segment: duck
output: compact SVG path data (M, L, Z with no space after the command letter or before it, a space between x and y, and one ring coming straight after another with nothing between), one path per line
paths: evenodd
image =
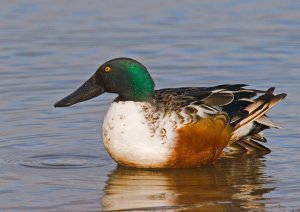
M246 84L224 84L211 87L188 87L155 89L155 84L146 67L142 63L130 58L122 57L110 60L101 65L93 75L80 87L69 95L55 103L53 107L68 107L80 102L86 101L105 93L114 93L118 95L112 102L104 118L102 128L102 138L104 146L109 154L119 165L137 168L194 168L212 164L219 159L225 156L228 152L240 154L268 154L271 150L263 144L267 141L263 134L263 130L271 128L280 128L280 125L270 119L266 114L269 110L286 97L287 93L274 94L274 86L266 90L249 89Z

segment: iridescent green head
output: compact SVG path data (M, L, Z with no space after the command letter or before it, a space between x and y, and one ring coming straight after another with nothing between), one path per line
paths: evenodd
M105 92L118 94L118 100L123 101L147 101L151 100L154 94L154 87L155 85L150 75L145 66L138 62L132 59L128 58L116 58L105 63L99 67L95 74L78 89L70 95L59 101L53 106L57 107L61 107L70 106L76 103L88 100L97 96Z

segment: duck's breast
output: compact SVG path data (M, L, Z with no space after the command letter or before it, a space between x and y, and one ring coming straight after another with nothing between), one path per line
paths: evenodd
M164 167L168 159L170 152L174 145L175 135L175 131L172 126L171 122L165 121L160 117L158 115L158 120L155 120L151 123L148 116L151 110L151 104L147 102L120 101L118 102L113 102L110 107L103 122L102 133L104 146L113 159L120 164L128 166L149 168L151 167L155 168ZM160 124L154 129L153 122Z

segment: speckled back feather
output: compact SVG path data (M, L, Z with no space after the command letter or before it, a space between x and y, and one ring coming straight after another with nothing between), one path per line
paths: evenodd
M150 117L155 119L153 114L163 114L163 117L172 112L176 112L181 124L189 124L194 123L203 117L209 117L221 113L228 114L230 124L233 129L233 133L228 148L235 151L244 151L248 152L259 151L268 152L270 150L257 142L266 142L266 140L262 134L262 130L272 127L279 128L279 126L268 118L265 113L273 107L278 102L284 98L286 94L273 95L274 88L271 88L266 91L251 89L246 89L244 84L225 84L213 87L193 87L171 88L156 90L154 99L155 111L152 111ZM254 99L258 94L262 94L258 98Z

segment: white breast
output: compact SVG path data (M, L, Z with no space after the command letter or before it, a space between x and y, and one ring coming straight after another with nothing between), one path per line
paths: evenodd
M175 130L170 121L170 117L165 121L163 117L159 117L159 125L154 134L149 125L149 120L146 120L144 112L146 108L151 108L149 103L145 102L137 102L129 101L123 102L113 102L107 113L103 123L102 133L104 145L107 150L114 160L123 165L132 165L141 167L162 166L167 161L169 153L173 146L175 138Z

